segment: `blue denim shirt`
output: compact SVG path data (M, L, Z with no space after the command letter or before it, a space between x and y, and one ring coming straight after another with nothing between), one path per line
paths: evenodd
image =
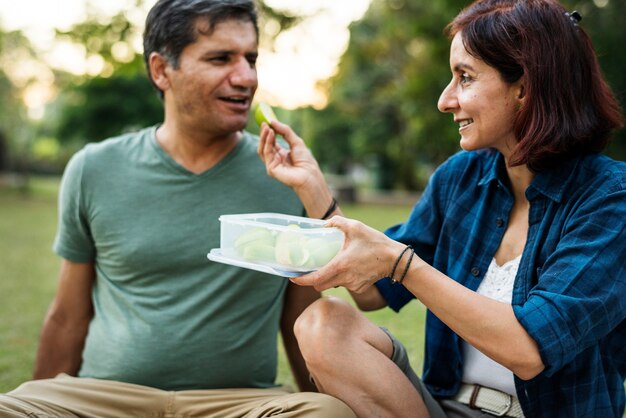
M569 160L558 168L537 174L525 194L530 204L528 236L514 285L512 304L517 319L538 345L546 370L528 382L515 377L516 390L526 417L566 418L583 417L622 418L625 401L624 382L626 375L626 164L600 155L591 155ZM388 229L385 234L398 241L413 245L421 258L456 281L473 290L477 289L504 235L513 203L501 154L490 151L461 152L452 157L434 173L422 197L413 210L407 222ZM463 362L460 338L433 314L428 311L426 322L426 342L423 379L432 394L439 397L455 396L461 383ZM383 279L376 285L391 308L397 311L415 297L401 285Z

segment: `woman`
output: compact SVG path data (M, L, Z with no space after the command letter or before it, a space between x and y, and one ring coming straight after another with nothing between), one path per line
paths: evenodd
M378 416L485 417L495 415L537 417L621 417L624 410L624 380L626 376L626 276L626 165L600 155L612 131L624 123L616 100L602 77L590 40L579 24L580 15L568 13L553 0L479 0L464 10L449 24L451 81L442 93L437 107L443 112L451 113L459 127L461 151L437 169L407 222L380 233L358 222L335 216L326 225L342 229L347 237L343 250L326 267L292 281L321 290L345 285L363 311L389 306L396 311L415 297L427 307L425 362L421 381L413 374L401 343L343 301L326 297L307 308L296 324L296 333L312 376L320 390L344 400L360 417ZM271 127L289 142L290 152L276 144L273 130L263 126L259 151L271 175L292 187L299 195L311 216L321 216L332 198L317 165L303 143L287 126L274 121ZM340 211L331 205L324 217Z

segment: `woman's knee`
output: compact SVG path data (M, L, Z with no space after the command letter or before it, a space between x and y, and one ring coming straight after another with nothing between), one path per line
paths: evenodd
M324 297L311 304L298 318L294 326L294 331L303 355L309 362L313 357L333 352L337 345L342 345L349 338L354 326L354 321L359 313L348 303L341 299L333 297Z

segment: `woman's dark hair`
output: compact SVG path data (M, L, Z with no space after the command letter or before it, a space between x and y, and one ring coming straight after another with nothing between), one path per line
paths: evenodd
M468 53L497 69L505 82L512 83L523 77L525 98L514 123L514 130L518 143L509 161L512 166L525 164L534 171L545 169L573 156L601 152L608 144L612 131L624 125L619 103L602 75L590 38L579 25L575 14L571 15L555 0L478 0L463 10L445 29L451 38L459 32Z
M200 30L196 25L197 19L203 19L207 25L207 30L201 33L205 35L210 35L217 24L227 20L234 19L249 21L253 23L258 39L258 26L256 9L252 0L159 0L151 9L147 15L143 37L144 61L148 70L148 74L155 87L162 94L152 79L149 68L149 57L152 52L157 52L166 58L174 68L178 68L180 54L186 46L196 41Z

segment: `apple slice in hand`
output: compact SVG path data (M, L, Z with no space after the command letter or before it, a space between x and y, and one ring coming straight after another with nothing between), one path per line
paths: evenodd
M254 113L256 122L260 127L263 122L270 126L271 121L276 121L278 120L271 106L264 102L260 102L257 106Z

